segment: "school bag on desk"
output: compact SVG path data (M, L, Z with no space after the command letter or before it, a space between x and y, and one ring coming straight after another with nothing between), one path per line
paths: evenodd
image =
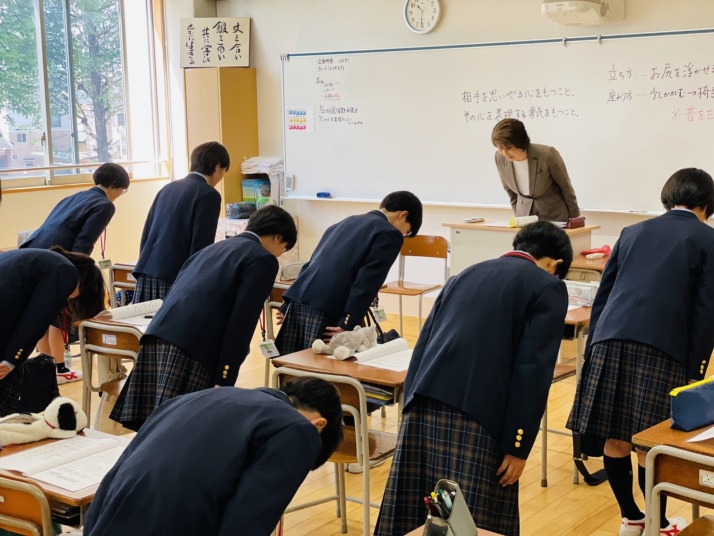
M714 423L714 378L706 378L706 379L684 386L673 389L670 393L671 409L671 428L686 431L694 430Z

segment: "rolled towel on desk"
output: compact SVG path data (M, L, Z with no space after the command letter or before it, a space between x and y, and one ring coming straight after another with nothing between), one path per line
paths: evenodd
M517 227L522 227L531 223L538 221L538 216L532 215L533 216L513 217L508 220L508 226L512 228Z

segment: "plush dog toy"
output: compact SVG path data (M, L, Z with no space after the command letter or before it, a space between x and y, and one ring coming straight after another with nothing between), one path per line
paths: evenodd
M353 355L357 352L364 351L377 345L377 336L375 326L373 325L366 327L356 326L353 331L348 331L339 333L331 338L329 344L324 343L321 339L314 341L312 348L315 354L321 354L332 355L336 359L343 360Z
M87 426L87 417L78 404L74 401L65 397L56 397L48 406L43 414L25 413L12 414L0 419L0 446L27 443L49 438L55 438L59 439L72 437Z

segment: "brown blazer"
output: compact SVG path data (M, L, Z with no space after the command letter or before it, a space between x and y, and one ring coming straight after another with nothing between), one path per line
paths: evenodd
M515 216L537 215L541 219L552 221L565 221L569 218L578 217L580 213L575 193L562 158L555 148L537 144L530 144L527 150L529 166L529 182L530 196L523 195L518 190L513 164L498 152L496 152L495 161L504 189L508 193Z

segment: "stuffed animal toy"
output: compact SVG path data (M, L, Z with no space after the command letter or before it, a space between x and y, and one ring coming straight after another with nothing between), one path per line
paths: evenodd
M377 336L375 326L372 325L367 327L356 326L353 331L341 332L331 338L329 344L324 343L321 339L314 341L312 348L315 354L322 354L331 355L336 359L343 360L353 355L358 352L364 351L377 345Z
M59 439L72 437L87 426L87 417L78 404L74 401L65 397L56 397L48 406L43 414L25 413L18 413L9 415L0 419L0 446L27 443L49 438L55 438Z

